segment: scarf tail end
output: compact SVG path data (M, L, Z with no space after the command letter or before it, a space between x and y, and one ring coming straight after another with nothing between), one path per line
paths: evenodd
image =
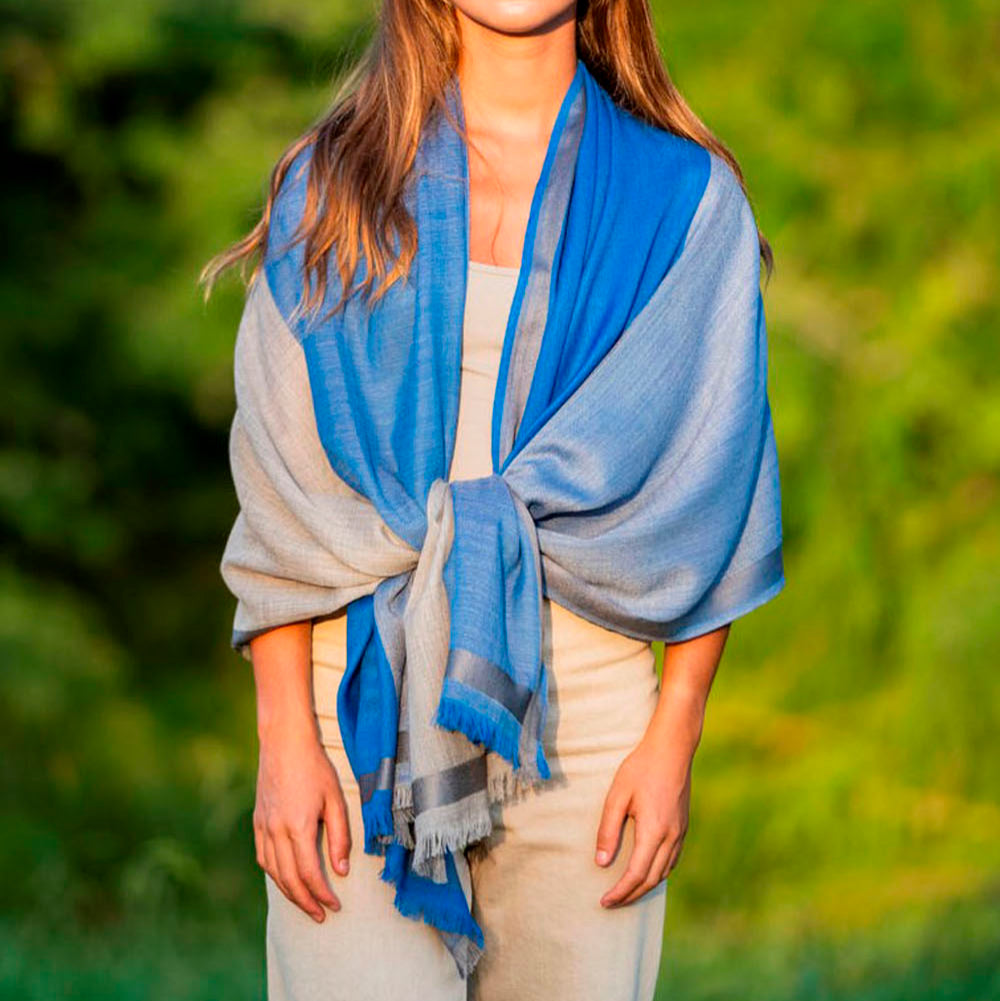
M371 855L385 855L387 844L395 834L395 825L393 815L391 792L384 790L377 790L368 801L362 804L362 816L364 832L364 853Z
M497 773L490 779L490 801L505 800L523 785L532 785L551 778L551 770L546 757L543 738L547 713L547 693L543 687L536 696L535 702L523 726L505 710L500 710L480 693L476 693L451 679L445 679L435 718L436 724L450 730L460 732L472 742L498 754L510 764L511 770L504 778L504 773ZM530 751L532 741L527 734L533 732L534 756Z
M485 948L484 932L471 912L451 856L447 856L448 882L440 884L414 874L410 866L410 851L393 843L386 852L386 861L379 875L382 881L395 886L394 906L399 913L412 920L420 920L434 927L441 935L455 962L460 976L465 979L471 974Z
M549 780L551 777L551 770L546 757L542 740L539 740L537 744L536 757L536 763L535 765L538 776L543 780Z

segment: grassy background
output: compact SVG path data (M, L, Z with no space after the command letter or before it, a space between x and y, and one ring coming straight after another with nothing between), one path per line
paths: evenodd
M674 1001L819 999L869 1001L1000 998L1000 677L1000 356L997 351L1000 262L1000 12L987 0L855 0L834 4L707 0L655 6L664 53L681 91L744 165L758 218L776 253L777 271L767 291L771 392L784 488L787 590L735 627L714 689L695 769L692 822L683 858L671 881L660 996ZM255 754L251 677L227 644L232 605L216 569L235 508L225 453L232 403L231 352L243 291L230 279L205 308L194 284L201 263L253 224L269 169L283 147L326 107L333 75L370 32L367 9L338 0L46 0L32 5L0 0L0 133L6 178L2 188L0 490L0 998L232 999L263 996L263 896L250 833Z

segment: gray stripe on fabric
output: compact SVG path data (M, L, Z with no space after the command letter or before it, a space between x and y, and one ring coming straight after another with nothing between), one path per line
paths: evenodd
M456 802L470 795L482 792L487 782L487 762L485 754L477 753L474 757L442 771L413 779L412 786L413 804L416 814L422 814L429 810Z
M387 756L382 759L377 770L362 774L357 780L360 791L362 804L368 802L376 791L386 789L391 789L393 783L395 763L392 757Z
M698 623L718 622L720 626L727 615L736 618L736 612L743 614L750 601L759 602L784 577L783 548L780 544L763 557L750 565L725 576L710 593L708 598L685 615L670 623L670 634L666 639L675 639Z
M540 207L534 234L531 265L521 306L508 369L500 431L499 452L502 461L511 450L525 407L547 320L550 295L551 272L557 246L561 237L575 173L574 166L585 121L586 101L585 88L581 87L569 110L549 174L548 182Z
M607 608L600 600L600 594L578 585L576 580L554 564L548 569L549 593L558 594L559 603L578 615L606 628L637 639L655 642L659 641L676 642L719 627L743 615L775 594L784 578L782 546L776 548L749 566L734 572L717 586L707 599L682 616L666 622L656 622L642 617L618 614L613 621L608 621Z
M495 663L470 651L460 648L453 648L450 653L447 678L461 683L489 697L509 711L522 724L533 693L532 689L516 682Z

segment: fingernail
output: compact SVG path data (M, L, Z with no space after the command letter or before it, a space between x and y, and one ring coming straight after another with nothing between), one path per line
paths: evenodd
M338 862L338 867L339 871L343 874L347 874L349 870L349 859L343 858Z
M596 859L597 863L601 865L605 864L608 860L608 855L607 851L603 850L598 850L596 854Z

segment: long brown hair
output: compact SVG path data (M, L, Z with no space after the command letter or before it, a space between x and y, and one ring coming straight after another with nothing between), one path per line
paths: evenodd
M356 290L375 300L394 282L407 274L417 249L416 225L403 203L403 189L425 121L436 107L446 114L445 87L457 68L461 42L456 9L440 0L382 0L373 40L339 84L330 111L287 148L271 171L267 200L260 219L248 234L205 264L199 277L207 300L218 274L238 263L246 285L256 279L267 246L272 206L291 163L302 149L313 142L305 205L292 242L304 239L305 288L297 310L316 311L325 299L329 253L334 245L343 291L334 311L349 297L358 261L363 253L367 274ZM723 157L747 192L745 179L733 154L692 111L671 80L658 47L648 0L580 0L577 11L577 55L614 100L640 119L690 139ZM774 259L769 243L758 230L760 253L770 279ZM248 280L246 263L256 259Z

